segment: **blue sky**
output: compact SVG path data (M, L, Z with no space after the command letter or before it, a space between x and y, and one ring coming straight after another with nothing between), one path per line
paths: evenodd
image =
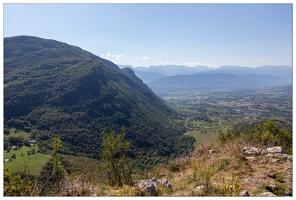
M137 66L144 66L173 64L193 66L204 65L211 67L219 67L223 65L232 65L256 67L264 65L287 65L292 66L292 4L4 4L3 27L4 37L23 35L31 35L43 38L56 40L80 47L85 50L118 64Z

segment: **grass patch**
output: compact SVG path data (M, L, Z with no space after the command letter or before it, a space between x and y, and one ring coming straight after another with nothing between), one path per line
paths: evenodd
M17 130L14 128L10 128L12 129L9 129L10 134L9 135L5 135L4 133L4 138L9 138L11 136L16 137L21 136L25 138L25 139L29 138L31 134L22 130Z
M192 131L187 131L187 135L194 137L196 139L197 143L202 143L200 144L207 143L211 143L215 142L218 136L218 134L214 132L209 130L210 129L206 130L206 133L201 134L200 130L196 130L196 129Z
M11 158L12 155L15 154L16 158L9 162L4 162L4 167L8 167L9 168L9 172L11 173L23 170L24 168L25 158L28 157L28 161L27 163L30 174L37 175L39 175L45 163L49 160L50 156L51 155L46 155L38 153L29 155L27 155L27 151L32 151L33 148L37 152L39 148L37 144L34 146L28 147L24 146L22 147L18 150L12 150L8 153L4 151L4 158Z

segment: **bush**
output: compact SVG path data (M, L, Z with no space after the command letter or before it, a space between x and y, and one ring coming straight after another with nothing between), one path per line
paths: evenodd
M205 187L205 192L208 193L212 184L212 178L216 171L216 164L212 162L213 163L208 164L204 161L202 162L198 160L197 160L190 164L193 170L193 175L194 179L198 185L204 185Z
M128 185L123 185L120 189L116 191L116 196L142 196L142 192L141 192L140 188L136 187L126 186Z
M180 170L180 166L176 163L169 163L167 167L168 170L172 172L176 172Z
M229 186L228 182L227 184L224 177L222 177L222 186L220 188L221 193L222 191L223 196L239 196L240 189L241 189L238 183L238 176L235 177L237 178L232 178L232 182Z

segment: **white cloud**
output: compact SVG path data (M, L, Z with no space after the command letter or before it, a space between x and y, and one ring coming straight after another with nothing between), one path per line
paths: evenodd
M264 62L269 60L262 59L257 60L260 62Z
M110 54L112 53L103 54L105 53L101 54L101 56L106 57L104 56L116 58L118 59L123 58L125 57L121 54L115 55Z
M151 60L152 59L146 56L141 59L145 61L147 60Z

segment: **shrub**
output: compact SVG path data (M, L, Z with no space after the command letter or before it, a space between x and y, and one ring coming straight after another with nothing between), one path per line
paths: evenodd
M193 175L194 179L198 185L204 185L205 187L205 191L206 193L209 192L212 182L212 178L216 171L216 164L214 163L207 164L206 162L202 162L198 160L197 160L190 164L193 170Z
M127 185L123 185L119 190L117 190L115 195L118 196L141 196L142 194L141 190L139 189L141 188L132 187Z
M180 170L180 168L179 164L175 163L169 163L167 167L168 170L172 172L176 172Z
M241 189L238 183L238 176L235 177L237 178L232 178L232 182L230 186L227 182L226 182L224 177L222 177L222 186L220 187L220 191L221 191L223 196L232 196L232 192L233 194L233 196L239 196L240 189Z

